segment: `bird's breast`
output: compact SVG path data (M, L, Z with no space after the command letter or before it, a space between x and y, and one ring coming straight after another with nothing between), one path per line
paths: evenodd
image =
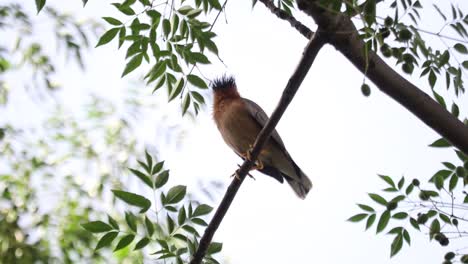
M222 103L216 107L216 111L214 113L214 118L220 132L225 142L237 153L241 155L246 153L247 151L254 142L261 128L259 126L252 118L246 109L241 100L230 100Z

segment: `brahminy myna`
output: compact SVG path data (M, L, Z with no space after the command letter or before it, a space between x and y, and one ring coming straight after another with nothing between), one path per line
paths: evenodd
M214 94L213 116L216 124L224 140L233 151L243 159L250 159L250 150L258 134L267 122L269 118L260 106L248 99L240 97L234 78L224 76L211 82L211 84ZM313 185L310 180L293 160L286 149L284 143L275 129L264 146L259 156L254 168L263 173L272 177L282 183L285 179L299 197L303 200Z

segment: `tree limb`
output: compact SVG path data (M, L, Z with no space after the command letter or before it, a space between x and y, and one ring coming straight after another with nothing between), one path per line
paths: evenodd
M426 124L449 141L456 147L466 154L468 154L468 128L460 121L420 89L404 78L384 62L376 53L371 50L367 51L368 56L366 57L365 42L360 38L357 30L349 16L340 13L336 14L323 9L318 5L317 0L298 0L297 2L300 9L312 17L321 29L324 30L321 34L327 41L337 49L375 84L378 88L398 102L414 114Z
M312 38L313 33L310 29L285 11L279 8L274 5L273 1L269 0L258 0L261 2L274 14L279 18L288 21L291 25L293 27L297 30L305 37L308 39Z
M200 241L199 246L192 259L190 264L200 264L208 248L216 231L224 217L247 174L250 171L262 148L265 144L287 108L305 77L318 53L325 43L321 35L316 33L312 36L303 53L303 55L297 67L289 80L278 104L271 117L258 135L251 151L251 161L245 160L240 168L235 172L240 179L234 178L227 190L213 218L206 229Z

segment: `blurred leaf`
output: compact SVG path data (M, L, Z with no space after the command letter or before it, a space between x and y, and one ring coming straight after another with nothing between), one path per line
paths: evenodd
M148 176L141 172L135 169L129 168L129 170L143 182L148 186L151 188L153 187L152 181L151 180Z
M46 0L35 0L36 5L37 13L39 13L45 5L46 4Z
M154 226L150 219L146 216L145 217L145 224L148 235L149 236L151 237L154 233Z
M114 250L114 252L124 248L126 247L134 240L135 236L136 235L131 234L128 234L121 238Z
M119 230L119 227L117 221L114 219L109 215L108 216L108 221L109 223L114 229Z
M141 208L143 209L139 212L141 213L146 212L151 206L151 201L140 195L129 192L127 192L120 190L112 190L115 196L128 204L136 206Z
M81 224L83 228L90 232L95 233L106 232L112 230L113 228L109 225L104 222L100 221L93 221L89 222Z
M137 243L135 246L134 250L138 250L142 248L143 248L149 244L150 240L149 238L145 237L143 238L138 242Z
M364 219L368 216L368 214L362 213L361 214L357 214L349 218L347 221L354 222L358 222Z
M207 254L209 255L217 253L221 251L222 249L222 245L224 244L217 242L212 242L209 246L207 250Z
M98 242L96 246L95 250L99 250L101 248L109 246L116 237L117 237L118 233L119 232L112 231L114 232L110 232L101 237L101 238Z
M154 185L155 185L155 188L159 188L163 186L167 183L169 176L169 170L166 170L162 172L156 177Z

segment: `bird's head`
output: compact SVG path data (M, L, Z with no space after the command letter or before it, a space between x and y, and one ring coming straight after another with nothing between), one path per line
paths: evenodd
M211 87L215 93L218 92L227 92L230 90L237 90L237 89L234 77L233 76L229 76L223 75L222 77L214 79L211 83Z
M230 76L223 75L222 77L214 79L211 83L211 89L212 87L214 93L215 103L220 102L226 99L236 99L240 98L240 96L237 90L237 88L234 77Z

